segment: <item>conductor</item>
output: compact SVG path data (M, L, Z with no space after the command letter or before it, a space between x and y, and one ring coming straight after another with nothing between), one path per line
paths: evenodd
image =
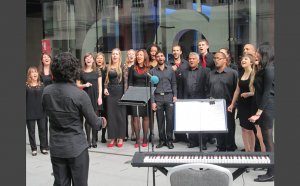
M105 117L97 117L95 113L91 102L86 92L77 88L75 83L78 78L80 70L80 63L71 53L65 52L59 54L54 58L51 70L53 74L54 84L47 86L44 90L42 100L43 107L49 117L50 127L50 154L54 177L54 186L70 186L71 184L75 186L87 186L88 180L89 160L88 145L83 128L83 116L94 130L100 130L105 127L107 123Z

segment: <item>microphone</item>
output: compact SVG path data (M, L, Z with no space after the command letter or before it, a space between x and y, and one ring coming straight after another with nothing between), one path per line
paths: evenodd
M157 84L159 82L159 78L157 76L149 74L148 72L147 74L150 78L150 82L153 84Z

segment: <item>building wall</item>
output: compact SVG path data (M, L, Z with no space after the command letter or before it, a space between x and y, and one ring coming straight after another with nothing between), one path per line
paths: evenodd
M26 19L26 70L27 70L29 66L38 66L40 61L41 49L41 41L43 38L43 29L42 18L28 17Z

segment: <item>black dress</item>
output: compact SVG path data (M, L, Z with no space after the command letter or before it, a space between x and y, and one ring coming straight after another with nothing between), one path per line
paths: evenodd
M246 98L244 98L240 96L241 94L246 92L250 92L249 85L250 81L250 77L246 80L242 80L240 76L239 82L240 92L240 94L239 95L237 108L238 108L237 118L239 118L241 127L242 127L248 130L252 130L255 128L254 124L249 121L248 118L250 118L253 114L253 112L251 112L251 107L253 102L253 96L250 96Z
M101 77L101 72L97 71L87 72L83 72L83 70L80 74L80 80L82 84L84 84L88 82L92 84L92 86L83 88L83 90L87 93L91 100L94 110L97 111L98 109L98 104L97 99L98 101L99 93L98 78Z
M48 85L53 83L52 77L49 73L49 75L40 75L41 80L46 88L47 84Z
M275 117L275 71L274 64L269 64L265 67L266 68L261 70L256 73L254 82L255 92L254 96L255 102L255 106L253 110L256 112L258 108L259 109L263 110L262 114L257 122L263 130L264 129L272 129Z
M107 127L108 133L108 138L111 139L119 138L122 139L126 137L126 106L122 106L118 104L118 103L122 96L124 90L123 81L119 82L118 75L117 77L117 72L114 70L109 70L108 73L109 82L107 86L107 87L109 94L107 97L107 117L108 123Z
M134 66L133 65L130 69L129 78L129 86L143 87L147 87L149 79L146 73L141 73L141 74L136 71ZM150 114L150 106L149 108L150 103L148 101L148 105L143 106L139 106L138 109L138 114L137 111L137 106L132 106L131 108L131 112L134 117L140 116L139 117L149 116Z

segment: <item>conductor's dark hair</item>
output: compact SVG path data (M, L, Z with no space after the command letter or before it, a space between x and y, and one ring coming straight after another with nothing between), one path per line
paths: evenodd
M263 69L265 68L267 64L272 63L274 63L274 49L270 44L269 42L263 42L265 43L261 43L258 48L257 51L260 55L260 64Z
M53 76L53 80L56 82L76 82L77 79L79 79L80 70L81 68L81 64L78 59L73 56L70 52L64 52L59 54L54 57L51 69Z

